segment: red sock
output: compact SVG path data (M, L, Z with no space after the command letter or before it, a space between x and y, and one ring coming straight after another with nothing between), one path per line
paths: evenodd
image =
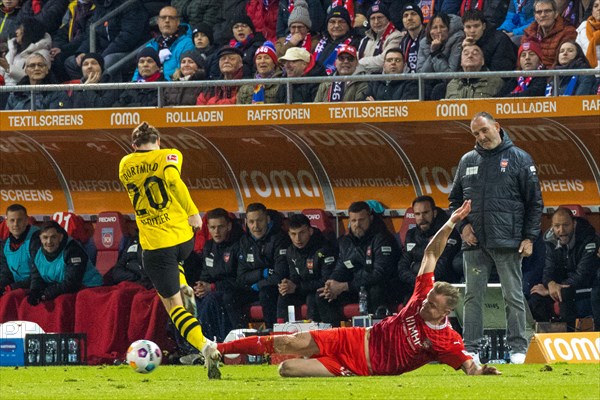
M217 343L218 349L222 354L242 354L257 355L272 354L274 353L273 340L274 336L252 336L225 343Z

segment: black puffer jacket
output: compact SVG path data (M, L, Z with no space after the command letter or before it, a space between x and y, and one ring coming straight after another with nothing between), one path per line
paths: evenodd
M414 100L418 99L418 85L416 80L395 80L393 81L373 81L369 82L366 94L367 97L372 96L377 101L402 100Z
M409 286L412 293L424 254L425 249L430 240L435 234L446 222L449 218L443 209L436 207L437 214L432 223L427 231L423 231L418 227L411 228L407 233L402 256L398 264L398 274L401 282ZM435 280L456 283L460 282L461 274L454 271L452 264L454 257L460 252L461 244L461 238L457 231L453 230L448 240L444 250L436 265L435 272Z
M576 225L574 235L570 243L565 246L558 246L558 242L556 237L550 228L545 234L544 239L546 251L545 265L543 275L543 282L546 287L550 281L573 286L575 289L591 287L598 268L600 268L600 259L596 255L600 240L596 235L593 227L586 219L575 217Z
M350 292L358 293L361 286L365 286L367 289L373 286L379 286L387 288L395 279L397 263L401 254L401 250L395 237L385 228L385 224L374 221L363 237L357 238L351 231L339 239L339 254L334 271L331 278L339 282L348 282Z
M529 239L533 242L540 233L540 221L543 208L543 202L537 172L531 156L520 148L516 147L506 133L501 128L500 133L502 141L496 148L488 151L477 144L473 150L464 155L460 161L449 198L451 211L462 205L463 200L472 199L472 210L468 217L459 225L459 232L467 223L472 225L480 246L484 248L518 248L522 240ZM463 250L468 247L463 242Z
M245 287L251 287L256 284L255 288L261 289L266 286L272 286L276 285L284 278L289 278L286 256L286 252L290 242L288 235L284 234L274 222L268 232L261 239L256 239L247 232L241 237L239 245L240 249L239 256L237 283Z
M201 281L214 284L214 290L220 292L233 289L236 287L237 272L238 268L239 240L243 233L242 229L238 223L233 222L231 231L228 239L220 243L216 243L213 239L208 240L204 246L202 252L202 268L199 276L192 282Z
M314 292L319 288L324 286L325 282L332 273L335 263L337 252L328 242L319 229L313 227L314 231L307 245L303 248L299 249L293 245L290 245L287 250L287 261L289 268L289 272L290 280L300 287L305 292Z

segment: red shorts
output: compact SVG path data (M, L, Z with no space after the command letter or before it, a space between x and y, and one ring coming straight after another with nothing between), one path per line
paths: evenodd
M319 348L319 353L311 357L318 360L326 367L328 371L337 376L352 375L366 376L370 375L364 349L365 349L365 328L338 328L334 329L310 331L312 337Z

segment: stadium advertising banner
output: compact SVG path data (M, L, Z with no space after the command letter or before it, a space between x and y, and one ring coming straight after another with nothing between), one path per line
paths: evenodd
M388 209L402 210L409 207L413 198L422 194L430 195L444 208L461 155L473 148L474 141L469 128L470 117L478 111L491 111L516 144L531 154L536 163L546 207L576 203L596 209L600 206L599 184L600 180L600 101L596 96L534 99L509 99L436 102L383 102L328 104L241 106L43 111L37 112L1 112L0 209L15 201L25 204L32 214L52 215L56 211L70 211L81 214L94 214L108 210L130 213L129 200L116 175L120 159L131 150L130 137L132 128L145 120L162 131L162 146L178 148L184 156L183 178L201 211L219 207L242 212L249 203L262 202L271 208L288 211L316 208L345 211L352 201L371 199L380 201Z

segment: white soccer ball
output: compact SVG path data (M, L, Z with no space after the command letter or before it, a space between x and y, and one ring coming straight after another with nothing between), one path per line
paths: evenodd
M127 351L127 362L137 373L149 373L156 369L161 364L162 358L162 352L157 344L148 340L137 340L130 345Z

